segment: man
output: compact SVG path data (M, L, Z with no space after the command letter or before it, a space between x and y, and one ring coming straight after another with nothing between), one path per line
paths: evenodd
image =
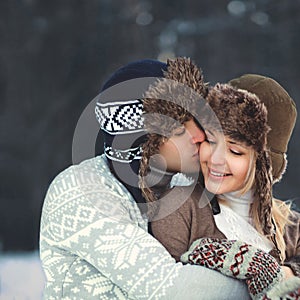
M104 86L97 102L96 114L105 139L104 154L70 167L57 176L50 186L44 203L41 222L40 248L42 261L47 281L44 295L46 299L243 299L249 298L246 286L240 282L198 266L184 265L175 261L161 244L148 233L148 219L155 210L155 205L149 208L146 204L143 196L148 191L156 201L170 185L174 174L190 164L193 174L198 174L199 162L196 158L200 143L204 138L203 132L197 127L194 117L200 104L201 94L205 92L205 88L200 70L188 59L179 58L166 64L153 60L145 60L132 63L116 71ZM166 121L165 126L159 126L146 133L144 129L143 106L142 94L147 90L153 78L163 78L174 81L193 89L198 96L165 105L155 107L153 113L145 117L145 122L159 117L160 122ZM140 171L141 159L141 151L149 151L148 161L142 164L146 169ZM175 153L180 163L171 165L167 158ZM140 180L143 185L143 195L139 186ZM183 156L187 147L189 155ZM176 95L174 99L182 99ZM165 119L160 117L166 115Z

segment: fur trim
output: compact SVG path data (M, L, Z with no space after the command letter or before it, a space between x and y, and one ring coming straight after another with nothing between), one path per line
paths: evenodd
M272 163L273 175L273 184L280 181L285 173L286 172L288 160L287 159L287 154L283 152L280 152L276 151L272 148L270 148L270 155Z
M207 85L204 81L204 76L203 78L202 70L193 63L190 58L178 58L174 60L168 60L167 64L169 68L164 73L166 79L170 79L176 81L185 85L191 88L199 94L199 95L206 96L207 92Z
M206 98L208 105L207 109L204 113L202 119L203 124L206 123L205 126L216 127L220 124L211 123L216 120L219 121L224 134L229 136L233 139L244 143L249 146L252 146L256 151L260 151L265 147L267 134L270 129L267 124L267 111L264 105L260 101L257 96L244 90L237 90L226 84L217 84L210 89ZM212 119L210 108L215 113L217 118Z
M259 153L256 159L255 179L254 194L254 198L258 205L258 211L260 212L259 216L259 220L261 225L261 231L267 236L271 236L273 227L272 220L272 174L271 161L269 156L268 151L264 150Z
M168 138L172 135L173 130L177 128L187 121L194 117L197 118L201 113L201 109L205 103L203 97L189 87L176 81L167 79L161 79L154 84L145 94L144 102L143 103L145 115L144 116L144 122L147 132L151 134L155 133Z

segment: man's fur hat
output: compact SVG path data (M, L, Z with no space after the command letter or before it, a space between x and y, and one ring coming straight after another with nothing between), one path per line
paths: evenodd
M235 141L241 142L255 150L255 178L253 190L254 202L259 207L260 217L259 222L261 226L261 231L267 236L271 235L272 223L271 213L272 201L272 172L271 163L267 146L267 135L270 129L267 123L267 109L257 96L245 90L236 89L227 84L217 84L211 87L206 98L208 107L207 111L203 113L203 117L201 123L204 129L221 129L224 135L229 137ZM211 110L216 114L219 124L211 121Z
M150 171L150 158L159 153L160 146L172 135L172 131L193 118L197 119L201 113L201 110L205 103L204 98L207 93L207 86L204 82L202 72L189 58L177 58L167 62L167 69L164 73L164 78L159 79L155 84L153 84L145 94L143 101L144 111L144 122L145 128L148 133L147 140L143 145L142 158L140 168L140 185L143 195L149 204L149 217L156 208L155 202L157 197L153 190L148 184L146 178ZM151 209L151 203L153 204Z

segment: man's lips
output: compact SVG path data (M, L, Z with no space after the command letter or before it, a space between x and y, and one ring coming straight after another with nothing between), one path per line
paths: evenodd
M198 149L193 153L192 157L193 157L197 156L199 159L199 149Z

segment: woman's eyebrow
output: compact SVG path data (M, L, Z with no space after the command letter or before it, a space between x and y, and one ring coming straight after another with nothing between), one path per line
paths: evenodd
M230 140L229 139L228 143L239 146L243 148L247 149L247 146L244 145L238 142L237 142Z

